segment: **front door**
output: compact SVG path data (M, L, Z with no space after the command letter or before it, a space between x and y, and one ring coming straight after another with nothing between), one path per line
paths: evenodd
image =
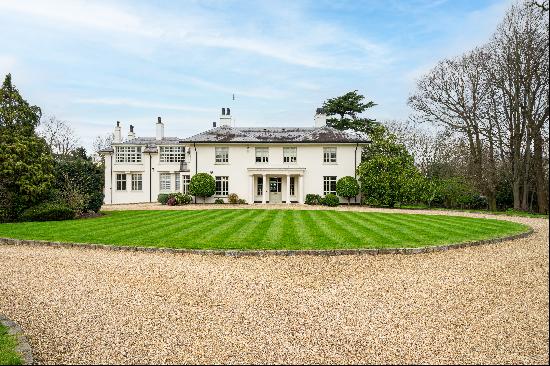
M282 178L280 177L270 177L269 180L269 186L270 190L269 201L271 203L282 203L282 196L281 192Z

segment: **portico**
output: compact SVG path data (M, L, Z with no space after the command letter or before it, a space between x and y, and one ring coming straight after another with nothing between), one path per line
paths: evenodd
M300 203L304 203L304 176L305 168L269 168L248 168L249 182L249 202L262 203L284 203L289 204L293 202Z

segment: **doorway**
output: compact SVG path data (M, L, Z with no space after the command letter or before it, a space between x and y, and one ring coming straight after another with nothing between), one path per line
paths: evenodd
M269 203L282 203L282 192L281 194L282 178L280 177L270 177L269 180L269 187L270 191L269 198Z

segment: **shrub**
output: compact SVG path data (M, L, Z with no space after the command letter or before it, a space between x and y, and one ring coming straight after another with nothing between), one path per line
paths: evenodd
M50 221L69 220L75 218L75 211L73 210L65 204L61 203L43 203L38 205L31 207L27 209L20 215L19 219L22 221Z
M237 204L239 199L238 195L236 193L232 193L228 195L228 203L233 204Z
M358 195L360 190L359 185L357 181L354 177L348 176L340 178L337 182L336 187L336 191L339 196L343 197L348 199L348 206L350 203L350 199Z
M305 199L305 203L309 205L316 205L321 204L321 196L316 194L307 194Z
M176 198L172 196L173 197L169 197L166 204L169 206L173 206L177 205L177 200Z
M157 201L163 205L166 205L168 200L171 197L169 196L171 195L162 193L158 195Z
M184 205L188 204L192 202L192 196L191 196L187 194L178 194L180 195L176 197L178 205Z
M216 204L223 204L225 203L223 199L221 198L216 198L214 202Z
M329 193L322 199L322 204L327 206L334 207L339 205L339 199L336 195Z
M204 202L206 198L215 194L216 185L215 180L213 176L207 173L198 173L193 176L190 181L189 188L189 192L193 195L200 197L203 197Z
M242 199L238 199L237 202L237 204L245 204L247 203L246 200Z

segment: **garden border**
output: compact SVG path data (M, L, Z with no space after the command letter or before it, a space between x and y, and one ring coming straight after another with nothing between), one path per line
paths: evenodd
M436 252L482 245L499 243L511 240L527 237L535 232L531 226L528 231L521 233L505 237L489 239L437 246L433 246L413 248L385 248L375 249L371 248L359 249L309 250L243 250L203 249L186 249L155 247L129 246L84 243L54 242L38 240L33 240L6 238L0 238L0 244L11 245L48 246L50 247L71 248L75 247L91 249L99 249L142 252L157 252L183 254L216 255L220 255L233 257L254 256L285 256L308 255L322 256L353 255L406 254L416 254Z
M32 365L34 362L33 356L32 349L25 336L21 328L18 324L4 316L0 313L0 323L8 329L8 334L14 336L16 339L17 345L15 350L19 354L24 365Z

